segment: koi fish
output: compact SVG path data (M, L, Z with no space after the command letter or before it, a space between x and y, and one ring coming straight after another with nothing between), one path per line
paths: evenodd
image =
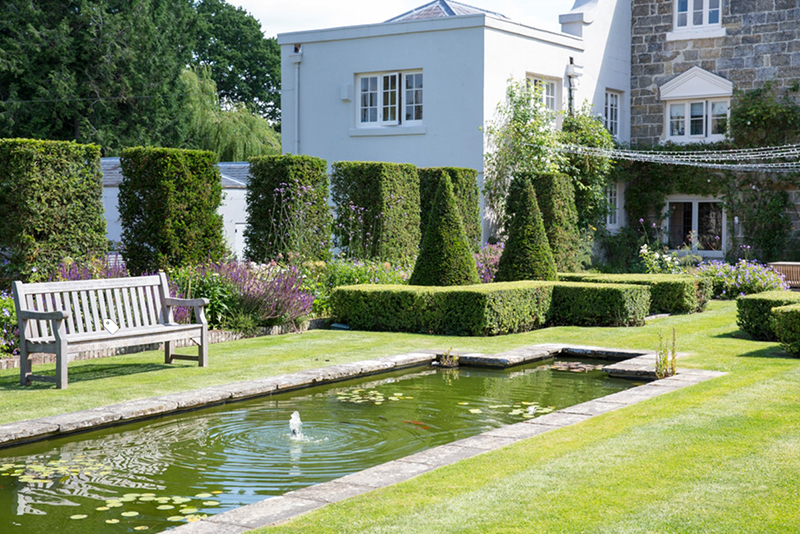
M412 420L404 420L404 422L418 427L424 429L429 429L430 427L421 422Z

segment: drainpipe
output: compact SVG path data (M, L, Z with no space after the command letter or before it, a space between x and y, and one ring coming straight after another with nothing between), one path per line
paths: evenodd
M302 60L302 44L294 44L294 52L290 54L290 58L295 67L295 86L294 90L295 94L295 115L294 119L295 123L295 130L294 155L300 155L300 68Z
M566 71L568 82L568 111L569 115L574 115L574 92L577 88L577 81L578 77L582 76L582 67L575 65L573 57L570 56Z

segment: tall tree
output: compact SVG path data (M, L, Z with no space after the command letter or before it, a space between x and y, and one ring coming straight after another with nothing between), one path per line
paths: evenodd
M22 0L6 4L0 19L0 137L27 137L99 143L107 154L116 154L121 147L136 145L180 145L186 133L179 74L192 57L196 19L192 0L141 0L134 2L123 0Z
M200 0L196 7L200 26L196 51L197 63L211 68L212 78L216 83L221 101L253 105L261 115L275 122L280 121L280 49L275 38L265 38L258 21L244 9L232 6L223 0Z

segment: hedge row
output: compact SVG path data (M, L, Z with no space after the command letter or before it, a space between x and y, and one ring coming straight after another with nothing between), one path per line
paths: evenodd
M107 248L106 227L102 199L102 174L100 170L100 149L96 146L63 141L46 141L23 139L1 139L0 145L0 248L3 252L4 265L0 269L6 288L11 280L47 280L65 256L77 260L105 255Z
M178 266L198 264L203 261L217 261L225 255L226 249L223 233L223 221L218 209L222 201L222 186L215 153L208 151L145 147L136 147L122 150L120 164L124 178L120 185L118 199L122 233L123 257L130 272L137 275Z
M330 235L332 219L327 200L329 181L327 174L327 161L307 155L259 156L250 160L250 178L247 185L246 197L248 210L246 228L244 232L246 243L246 255L249 259L266 263L281 254L296 253L309 260L327 260L330 255Z
M634 285L523 281L469 286L433 287L386 285L365 285L338 287L331 296L332 315L336 320L361 330L397 331L446 335L494 335L528 331L548 325L625 326L642 325L649 308L649 293L646 287Z
M710 278L687 275L655 274L607 274L559 273L559 279L565 281L581 281L597 283L604 283L645 285L649 287L651 300L650 314L668 313L673 314L693 313L703 311L711 298L713 287Z
M754 339L764 341L775 341L779 339L775 329L773 309L793 304L800 304L800 293L785 291L769 291L740 297L737 300L737 325ZM782 316L781 321L785 320L787 316Z
M790 354L796 356L800 356L800 304L792 304L794 305L780 306L772 309L772 325L776 336L785 351Z

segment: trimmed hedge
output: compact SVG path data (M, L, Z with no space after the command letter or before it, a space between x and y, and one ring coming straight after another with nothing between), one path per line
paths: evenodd
M119 189L119 209L122 226L122 255L130 272L136 275L148 272L221 259L226 253L223 231L223 222L218 210L222 200L222 186L215 153L208 151L137 147L123 150L120 159L123 176Z
M410 261L417 253L420 241L420 199L419 178L416 167L410 164L375 162L337 162L332 165L331 184L331 196L336 209L334 233L338 246L346 251L347 256L354 259L378 259L384 261Z
M649 296L647 287L604 284L578 284L544 281L520 281L512 282L450 287L433 287L394 285L367 285L336 287L331 296L332 315L340 322L348 324L355 329L423 333L446 335L494 335L528 331L550 324L571 324L589 326L643 325L649 304Z
M556 266L546 234L533 185L525 178L513 180L509 189L507 213L513 213L509 217L507 224L508 239L499 260L495 277L495 281L540 280L557 280Z
M78 261L106 255L107 249L106 227L102 198L102 178L99 147L63 141L47 141L23 139L1 139L0 147L0 248L7 263L1 268L6 288L15 279L28 281L47 280L55 271L60 262L67 257Z
M800 356L800 304L791 304L788 306L779 306L776 308L772 308L772 327L775 332L775 336L781 344L784 350L793 356Z
M250 160L250 179L247 186L247 224L244 234L246 242L246 256L253 261L266 262L274 259L279 255L297 254L305 260L327 260L330 256L332 216L327 201L329 190L329 180L327 174L327 162L319 158L301 155L284 155L255 157Z
M579 255L580 245L580 234L577 226L578 215L575 203L575 192L572 180L569 176L561 173L540 173L532 177L548 240L558 271L563 272L576 272L580 267Z
M553 293L551 320L552 325L587 326L643 326L650 307L650 292L646 286L631 284L600 284L584 282L574 283L555 283Z
M774 329L772 309L800 302L800 293L788 291L769 291L740 297L736 299L737 307L737 325L754 339L764 341L776 341L778 338Z
M667 313L672 314L679 314L699 312L703 311L711 298L713 289L711 280L706 277L695 277L690 275L656 274L605 274L583 273L559 273L559 280L569 281L601 283L616 283L646 285L650 287L651 304L649 314Z
M443 176L448 176L452 184L455 197L459 208L462 221L471 249L476 253L479 249L482 233L479 201L478 172L474 169L450 167L417 168L420 186L420 214L422 239L424 239L425 228L430 210L439 182Z
M788 353L795 356L800 356L800 304L794 304L792 305L776 307L771 310L772 316L772 325L777 339L781 344L782 348Z

